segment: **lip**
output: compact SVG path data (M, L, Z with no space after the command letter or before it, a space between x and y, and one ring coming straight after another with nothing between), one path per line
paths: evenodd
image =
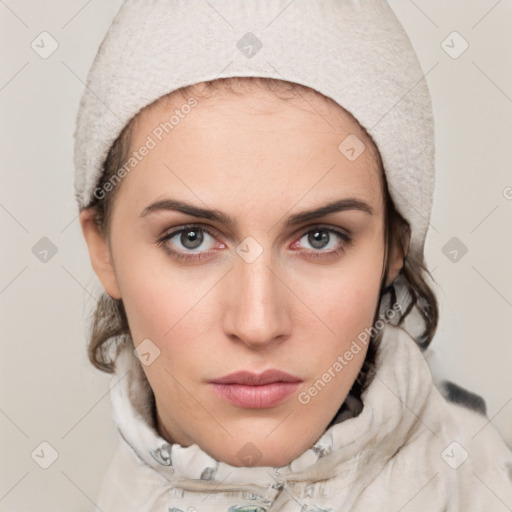
M283 401L289 396L296 391L302 380L290 374L279 370L271 369L259 374L243 371L236 372L217 379L211 380L209 383L220 396L234 405L243 408L260 409L274 407Z
M277 382L284 382L293 383L302 382L301 379L290 374L276 369L270 369L258 374L247 371L240 371L232 373L220 378L211 380L210 382L218 384L239 384L253 386L269 384Z

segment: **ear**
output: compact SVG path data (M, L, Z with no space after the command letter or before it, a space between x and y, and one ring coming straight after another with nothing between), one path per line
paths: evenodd
M408 253L410 238L410 232L408 229L407 232L403 233L400 241L392 244L389 256L387 277L385 287L389 286L394 280L397 277L403 266Z
M83 209L79 216L82 232L86 242L88 249L92 266L96 274L108 295L115 299L121 299L121 294L117 282L113 266L107 241L101 233L95 221L95 208Z

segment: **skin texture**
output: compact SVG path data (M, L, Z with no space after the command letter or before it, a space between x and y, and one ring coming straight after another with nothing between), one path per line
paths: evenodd
M148 338L161 352L150 366L142 366L156 397L157 427L162 437L185 446L196 444L215 458L238 467L247 464L244 454L253 453L252 466L284 466L317 441L344 400L358 374L367 351L363 348L307 405L299 402L297 394L311 387L350 346L360 332L371 326L377 306L385 256L384 229L384 203L377 161L369 148L370 142L354 119L316 94L284 100L265 90L241 96L224 91L200 102L121 182L113 209L109 237L103 238L94 224L92 209L81 212L80 221L94 269L109 296L123 299L135 347ZM260 409L236 407L215 393L208 381L242 369L258 373L270 368L281 369L303 380L298 390L276 406ZM181 97L170 98L146 107L139 115L132 136L130 152L140 147L153 130L184 102ZM141 213L150 203L170 196L199 207L222 211L236 219L236 227L172 211L158 211L142 217ZM372 215L356 209L333 213L286 228L286 217L343 198L357 199L372 207ZM212 229L213 236L205 232L198 248L179 233L159 247L158 239L190 223ZM355 161L350 161L337 148L349 134L356 134L367 147ZM247 236L253 239L248 251L263 251L254 261L247 262L236 250ZM390 252L388 285L403 265L397 251ZM325 232L315 246L314 234L319 225L351 235L348 243L334 233ZM178 260L164 249L201 255L201 259Z

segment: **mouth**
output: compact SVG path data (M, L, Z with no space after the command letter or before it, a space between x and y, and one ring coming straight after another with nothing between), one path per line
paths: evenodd
M287 397L294 393L302 382L299 378L282 371L276 370L268 370L260 374L256 374L246 371L236 372L221 378L212 380L209 383L217 394L230 403L241 408L260 409L273 407L284 401Z

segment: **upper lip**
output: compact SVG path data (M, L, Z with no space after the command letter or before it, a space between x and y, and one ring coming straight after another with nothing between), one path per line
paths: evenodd
M210 382L220 384L231 384L254 385L263 385L278 382L302 382L301 379L290 374L276 369L270 369L258 374L247 371L240 371L232 373L220 378L211 380Z

